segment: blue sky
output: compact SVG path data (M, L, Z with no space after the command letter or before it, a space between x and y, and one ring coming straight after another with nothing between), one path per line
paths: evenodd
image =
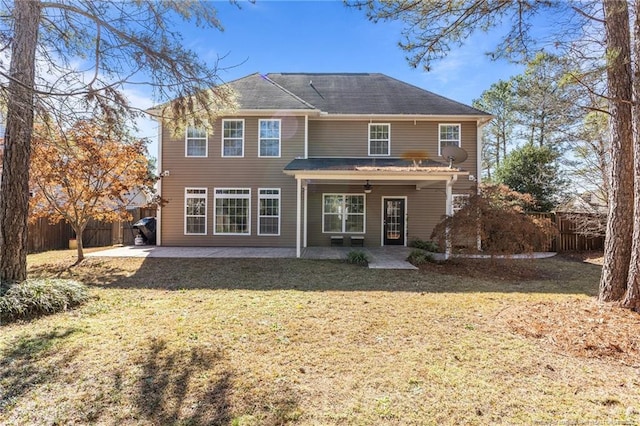
M434 63L430 72L411 68L405 59L405 53L398 46L402 22L370 22L362 11L345 7L340 1L275 1L259 0L254 4L243 2L240 8L227 2L214 2L225 32L212 29L198 29L181 23L180 28L186 46L200 55L202 59L213 65L219 56L222 80L229 81L257 72L379 72L469 105L496 81L521 73L524 67L503 61L491 61L484 54L495 47L498 36L479 33L467 41L463 47L453 50L446 58ZM140 134L153 139L149 154L157 157L157 126L150 121L140 122ZM145 108L154 102L143 93L127 91L133 104Z

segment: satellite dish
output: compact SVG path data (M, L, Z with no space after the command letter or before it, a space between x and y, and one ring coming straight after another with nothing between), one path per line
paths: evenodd
M449 167L452 168L453 164L457 164L465 161L468 157L468 153L463 149L459 147L455 146L444 146L441 151L441 155L449 161Z

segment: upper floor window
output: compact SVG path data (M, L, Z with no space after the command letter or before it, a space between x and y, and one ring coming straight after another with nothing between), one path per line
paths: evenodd
M261 119L259 122L259 157L280 157L281 131L281 120L277 119Z
M369 156L390 156L390 124L373 124L369 124Z
M223 129L222 134L222 157L244 157L244 120L223 120L222 125Z
M188 157L207 157L207 129L203 126L198 127L194 126L187 126L185 137L186 138L185 147L185 155Z
M461 124L439 124L439 150L438 154L441 155L442 149L447 146L454 146L461 147Z

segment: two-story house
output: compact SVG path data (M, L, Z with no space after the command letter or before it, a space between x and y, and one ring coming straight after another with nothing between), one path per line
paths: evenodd
M350 74L274 73L265 75L253 74L227 84L236 91L239 107L232 116L221 117L212 128L188 127L183 134L175 136L167 125L160 125L159 150L159 170L164 171L159 192L168 203L159 210L157 244L169 246L203 246L296 247L299 257L303 247L338 245L370 246L405 245L413 238L429 239L433 228L445 215L453 213L456 197L469 194L480 176L481 128L492 118L489 114L381 74ZM441 155L446 146L458 146L467 153L466 160L455 165Z

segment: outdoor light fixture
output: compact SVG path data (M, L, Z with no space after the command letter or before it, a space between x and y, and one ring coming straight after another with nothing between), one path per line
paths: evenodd
M364 193L368 194L372 192L372 186L369 181L370 180L367 180L365 185L364 186Z

